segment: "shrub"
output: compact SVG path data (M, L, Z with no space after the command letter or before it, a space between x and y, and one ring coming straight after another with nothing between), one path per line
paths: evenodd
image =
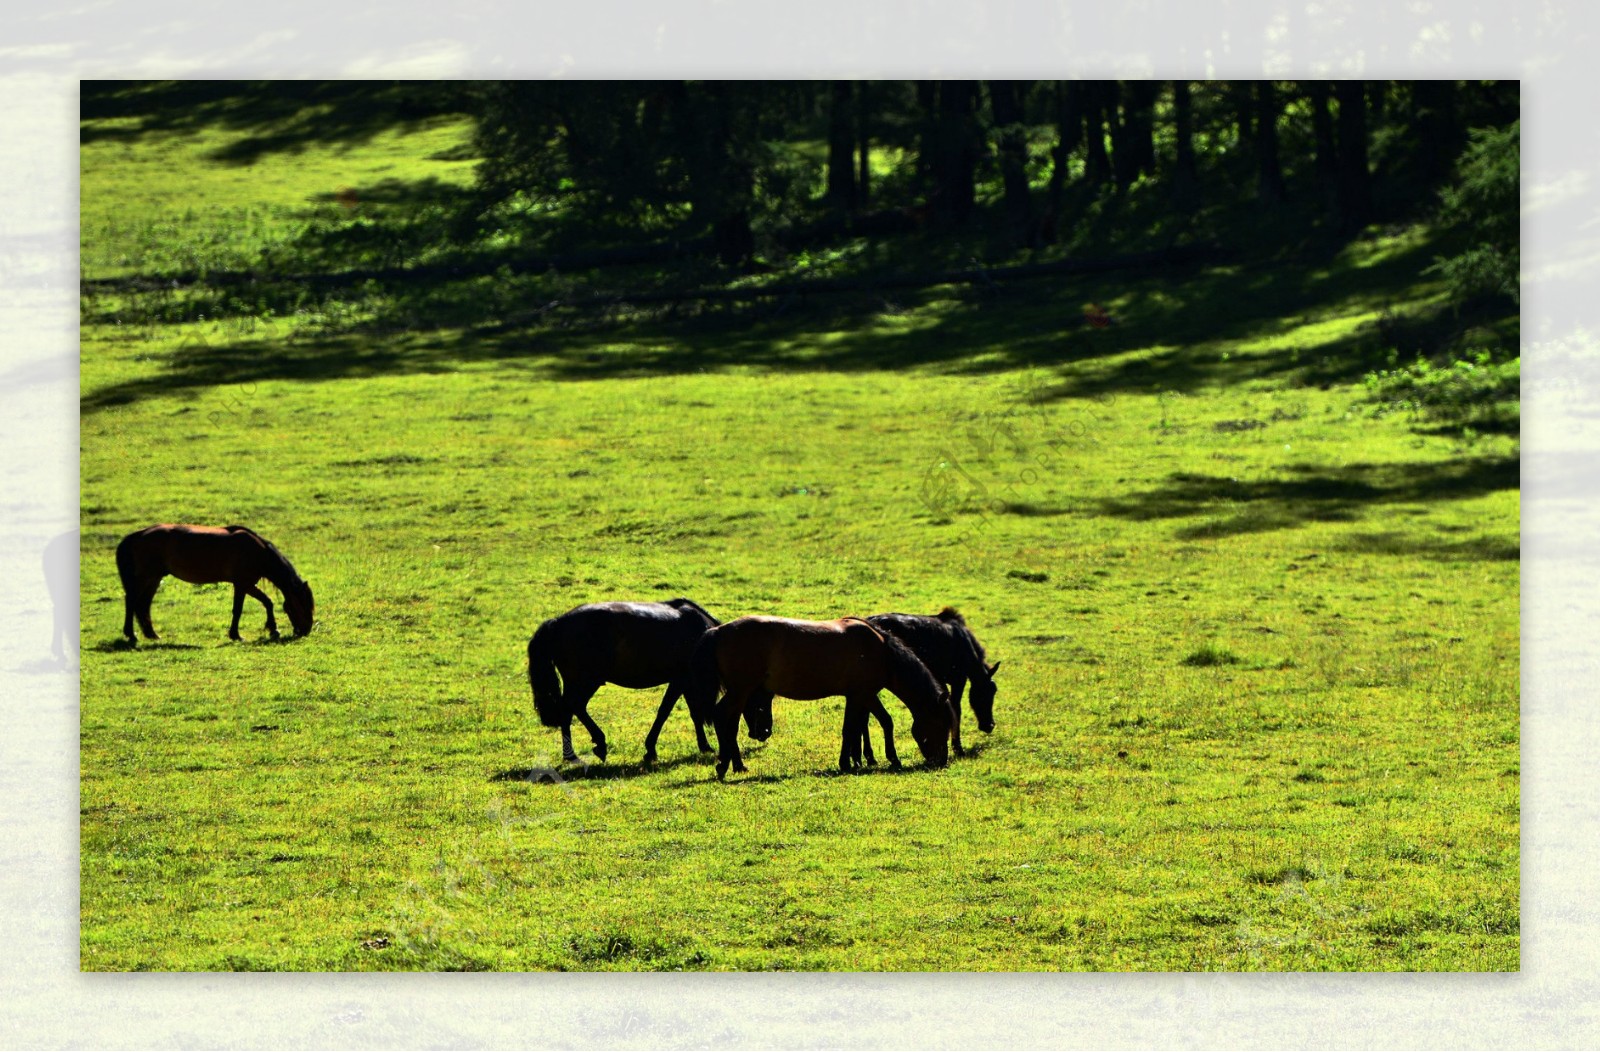
M1440 221L1463 232L1469 246L1454 256L1438 259L1428 272L1439 274L1450 284L1458 300L1481 295L1506 295L1520 304L1520 121L1501 129L1475 129L1470 134L1470 142L1459 161L1454 181L1441 191Z
M1402 410L1414 412L1428 419L1465 424L1498 418L1520 400L1520 358L1497 364L1492 361L1488 351L1479 351L1470 359L1457 360L1446 366L1437 366L1425 359L1419 359L1411 365L1368 373L1364 379L1369 401L1376 404L1378 413Z

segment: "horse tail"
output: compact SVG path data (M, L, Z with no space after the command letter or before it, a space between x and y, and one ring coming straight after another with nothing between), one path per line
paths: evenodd
M136 608L136 596L139 592L134 548L137 540L143 531L130 534L123 538L117 546L115 559L125 598L125 613L130 620L136 617L142 612Z
M713 627L721 623L717 619L697 603L685 597L677 597L666 601L666 605L677 607L681 609L688 608L701 614Z
M718 662L716 633L714 629L703 634L691 655L685 696L692 718L698 723L703 725L712 724L716 700L721 685L721 675Z
M528 660L528 674L535 707L542 724L549 727L564 727L570 716L563 701L561 687L556 671L552 654L553 619L542 623L530 639L527 650Z

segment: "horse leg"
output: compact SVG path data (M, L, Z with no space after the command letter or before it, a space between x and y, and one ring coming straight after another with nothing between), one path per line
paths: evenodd
M847 772L862 766L862 742L867 733L866 715L870 708L870 704L863 696L847 695L842 733L840 760L840 772Z
M893 721L878 694L873 694L870 704L870 713L876 718L883 733L885 757L890 767L898 770L901 766L893 742ZM869 728L865 711L861 717L863 741L870 741Z
M869 706L856 716L860 727L859 739L861 760L868 766L876 766L877 760L871 745L870 725L867 721L867 712L871 710ZM876 703L876 694L873 699Z
M136 637L134 629L134 623L137 607L137 603L135 595L132 591L125 589L125 618L123 628L123 634L130 643L136 643Z
M852 755L859 751L860 741L856 731L853 702L847 695L841 735L841 748L839 756L839 768L842 774L852 769Z
M595 755L603 761L607 754L607 745L605 735L598 725L587 713L587 704L599 687L600 683L575 690L569 690L565 692L570 711L583 725L590 735Z
M960 736L961 714L961 700L967 684L966 678L959 678L951 685L950 694L950 700L952 712L951 735L952 746L956 756L965 755Z
M244 587L244 594L254 597L262 603L266 611L266 628L271 638L275 639L279 638L274 615L274 606L269 596L255 585L251 584ZM238 620L237 608L243 601L239 597L238 586L236 586L236 603L235 628Z
M682 691L680 685L675 681L671 681L668 685L654 721L645 741L645 754L642 762L647 765L656 761L656 746L659 734ZM705 742L703 730L695 720L697 729L704 751L709 751L709 747Z
M246 591L241 586L235 585L233 599L231 623L228 632L228 638L238 642L241 638L239 626Z
M730 766L735 773L746 771L737 743L738 730L745 699L744 693L728 690L715 709L714 726L718 744L718 761L716 765L716 773L719 780L723 779Z
M154 596L159 587L160 579L144 585L142 590L135 600L135 612L142 632L146 639L153 640L159 639L151 623L151 613Z

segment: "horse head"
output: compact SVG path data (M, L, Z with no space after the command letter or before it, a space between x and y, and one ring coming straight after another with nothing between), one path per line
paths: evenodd
M984 667L984 674L973 678L969 695L970 703L981 730L986 733L992 732L995 726L993 710L997 690L993 677L1000 665L1000 661Z
M906 703L912 714L912 735L927 765L943 767L949 761L949 739L953 718L948 692L910 648L890 633L881 633L880 637L889 657L890 678L888 688Z
M932 767L943 767L949 763L950 705L948 691L940 688L938 694L938 702L931 712L918 713L913 711L911 733L926 764Z
M303 580L298 580L283 590L284 610L290 621L296 636L303 636L309 634L314 624L314 598L310 585Z
M744 718L747 732L753 741L764 742L771 737L774 724L771 698L763 695L747 703L744 710Z

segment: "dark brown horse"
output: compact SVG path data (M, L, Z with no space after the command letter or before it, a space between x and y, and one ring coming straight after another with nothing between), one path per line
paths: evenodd
M588 702L604 683L612 683L635 690L666 685L667 689L645 743L645 764L655 761L657 738L677 699L685 693L689 659L704 632L719 622L690 599L678 598L663 602L606 602L583 605L542 623L528 643L528 673L536 710L543 725L561 728L564 760L577 760L571 739L571 723L575 716L589 732L596 756L605 760L608 749L604 733L587 712ZM711 751L702 725L710 721L709 705L704 712L691 702L690 707L700 750Z
M962 696L970 680L969 704L981 730L989 734L994 728L993 706L997 691L993 678L1001 663L988 664L984 649L956 609L947 606L935 616L889 613L870 616L867 620L881 630L893 635L909 647L949 691L953 720L951 731L952 746L958 756L964 752L960 734ZM885 727L886 740L891 729Z
M311 589L277 548L250 529L235 525L221 528L179 524L157 524L126 536L117 546L116 561L125 595L124 635L133 642L135 618L147 639L158 639L151 623L151 603L163 577L170 575L194 584L231 583L234 588L232 619L228 633L229 639L240 640L239 623L246 595L256 598L266 609L266 628L273 638L278 638L273 602L255 585L264 577L282 593L284 610L297 636L310 633L314 623L314 601Z
M845 727L841 734L840 767L848 770L852 757L850 730L864 720L878 690L887 689L901 699L912 713L912 734L929 766L943 766L948 760L949 706L947 693L909 649L859 617L823 622L770 617L743 617L707 631L692 657L689 696L692 707L707 708L722 688L724 694L713 710L719 750L717 776L722 779L730 765L735 772L745 771L737 740L739 718L749 706L777 695L802 701L840 695L846 698Z

